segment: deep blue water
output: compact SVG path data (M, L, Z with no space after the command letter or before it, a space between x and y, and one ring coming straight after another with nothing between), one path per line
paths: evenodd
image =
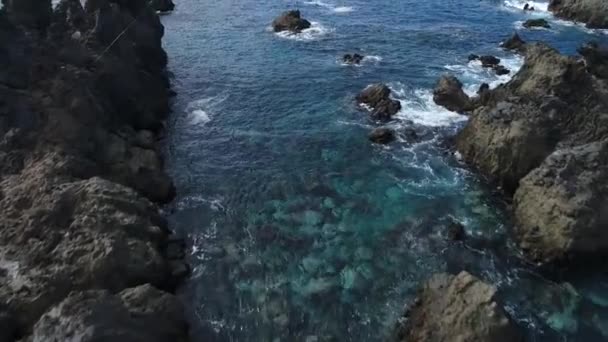
M429 92L441 73L455 72L472 92L483 81L495 84L505 81L466 61L469 53L496 54L514 71L523 63L520 57L500 50L497 43L515 31L527 16L550 16L545 12L528 15L499 1L459 0L328 0L324 2L231 0L180 0L174 13L163 17L176 97L168 133L167 166L177 185L178 199L168 210L172 226L191 240L193 275L180 292L192 313L194 340L207 341L211 334L224 341L383 341L420 284L433 273L466 270L498 286L507 309L532 341L598 341L608 338L608 280L588 277L555 283L534 273L520 258L508 235L510 227L508 208L477 175L469 171L445 146L467 119L434 106ZM353 97L368 84L385 81L405 108L390 125L401 134L399 141L387 147L371 145L366 136L375 124L356 104ZM552 30L520 31L525 40L542 40L571 55L585 39L607 40L608 35L551 19ZM278 36L269 30L270 22L283 10L298 7L304 16L315 23L312 30L297 36ZM448 242L444 236L450 220L463 222L470 237L463 243ZM370 56L361 67L342 66L337 60L342 54L354 52ZM420 138L414 143L403 134L407 127L414 128Z

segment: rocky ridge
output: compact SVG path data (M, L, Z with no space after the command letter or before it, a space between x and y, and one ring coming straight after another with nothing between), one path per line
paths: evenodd
M508 194L514 195L515 233L521 248L529 259L542 265L555 265L578 260L590 255L605 254L608 250L608 237L604 232L607 222L603 213L608 206L606 192L608 184L608 164L605 159L605 147L608 140L608 81L605 77L604 69L608 62L605 51L595 44L588 44L580 49L583 58L568 57L543 44L524 44L517 36L502 44L524 53L526 63L511 81L492 90L485 90L480 96L470 99L471 118L456 140L456 147L466 161L494 181ZM454 92L450 100L461 101L462 94Z
M179 301L170 293L189 269L183 261L182 242L174 240L156 204L171 201L175 191L172 182L163 170L163 163L157 145L169 107L170 88L166 72L167 57L161 46L163 29L155 10L144 0L127 1L113 0L62 0L53 11L49 0L3 0L4 7L0 13L0 62L8 67L0 71L0 341L61 341L78 336L79 341L182 341L187 339L187 326Z

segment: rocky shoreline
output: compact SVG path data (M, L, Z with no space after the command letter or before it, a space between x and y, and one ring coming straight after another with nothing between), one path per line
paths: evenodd
M4 0L0 14L0 59L5 67L0 74L0 341L61 341L76 338L80 341L184 341L188 339L188 326L180 303L171 293L189 270L183 259L183 242L173 237L157 205L171 201L175 192L172 182L165 172L157 141L162 137L163 121L169 112L170 89L166 69L167 57L160 44L164 30L154 9L145 1L100 0L96 1L62 0L53 11L50 1L26 0Z

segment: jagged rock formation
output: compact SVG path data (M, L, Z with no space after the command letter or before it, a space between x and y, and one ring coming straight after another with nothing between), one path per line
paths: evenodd
M390 88L383 84L373 84L365 88L361 93L357 95L356 99L358 102L367 106L371 109L371 114L373 118L381 120L388 120L401 109L401 105L399 101L390 98L391 92Z
M546 45L536 44L524 47L526 60L524 66L510 82L495 89L484 92L467 125L457 138L456 145L465 160L496 182L509 194L514 194L515 216L517 223L516 236L522 248L530 259L544 264L562 262L583 254L607 253L608 236L604 231L607 223L604 214L608 199L605 195L608 173L604 149L608 133L608 82L597 73L593 73L593 65L604 65L602 54L588 50L589 61L583 64L580 59L564 56Z
M414 305L408 309L398 326L395 341L402 342L449 342L453 341L472 342L482 341L489 342L517 342L522 340L515 326L511 323L504 310L496 301L496 288L481 281L467 272L462 272L456 276L445 274L439 274L435 275L421 287Z
M472 107L471 99L467 96L462 88L463 86L461 82L455 77L451 75L444 75L438 81L433 91L433 99L435 103L451 111L462 113L469 111Z
M604 0L552 0L549 5L549 10L553 12L558 17L585 23L588 28L608 28L608 3Z
M551 27L547 20L540 18L536 19L531 19L527 20L523 23L523 27L528 28L533 28L538 27L543 28L547 28L547 29Z
M166 291L172 291L187 269L182 260L170 260L166 252L171 240L167 224L153 202L169 202L175 192L172 182L162 169L162 160L155 143L169 109L169 83L165 73L167 58L161 46L163 28L153 8L146 1L90 0L83 4L78 0L63 0L52 13L49 1L5 0L0 16L0 127L0 330L0 340L62 341L78 335L80 341L132 340L177 341L187 338L185 321L178 301Z
M277 18L273 21L272 25L275 32L288 31L295 33L299 33L303 30L311 27L311 24L308 20L301 18L301 14L299 10L291 10L283 13Z

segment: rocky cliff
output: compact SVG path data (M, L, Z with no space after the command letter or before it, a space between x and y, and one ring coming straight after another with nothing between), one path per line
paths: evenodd
M165 173L157 145L169 107L170 88L165 69L167 58L161 46L163 28L154 10L143 0L62 0L54 11L48 0L3 0L4 7L0 13L0 118L0 341L62 341L75 337L80 341L176 341L187 339L187 327L179 302L170 293L188 269L182 260L181 244L174 240L156 204L171 200L175 189Z
M525 64L511 81L473 100L476 106L467 125L457 138L457 148L467 162L496 182L509 194L514 195L514 209L517 226L515 232L523 251L532 260L541 264L552 264L608 252L608 221L605 213L608 206L608 163L605 150L608 139L608 82L603 71L608 62L607 54L594 43L581 48L582 58L564 56L544 44L530 44L520 49L525 54Z
M604 0L552 0L549 5L549 10L553 12L556 16L566 19L586 23L586 26L590 28L608 28L608 3Z

